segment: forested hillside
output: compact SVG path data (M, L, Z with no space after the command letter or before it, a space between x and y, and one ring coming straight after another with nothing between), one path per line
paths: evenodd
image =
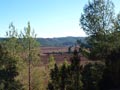
M77 40L81 40L81 41L85 42L85 37L60 37L58 38L37 38L38 42L40 42L41 46L68 46L75 45L75 44Z
M86 42L85 39L85 37L61 37L57 38L37 38L37 40L40 44L42 46L70 46L75 45L75 44L77 40L81 40L82 42ZM0 41L2 41L6 39L7 38L0 38Z

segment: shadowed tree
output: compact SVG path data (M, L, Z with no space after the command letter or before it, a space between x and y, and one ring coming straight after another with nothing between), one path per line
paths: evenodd
M16 77L16 75L17 77L19 73L18 72L17 65L17 61L15 57L11 56L11 52L10 54L9 49L8 51L6 47L3 43L1 44L0 45L0 90L23 90L22 85L23 84L19 84L21 83L15 79Z
M58 67L55 63L55 66L53 70L52 68L50 75L51 79L49 83L48 84L48 90L82 90L82 85L83 85L81 81L81 69L80 62L80 58L77 51L75 49L74 54L72 59L71 57L71 64L69 65L70 64L66 65L65 62L59 69Z
M91 56L93 57L97 57L98 60L100 57L100 59L105 57L106 55L107 54L108 54L110 50L112 45L110 43L112 42L108 41L111 39L110 38L109 36L113 29L114 13L114 7L113 3L109 0L91 0L93 1L89 1L87 5L86 4L84 8L84 12L81 16L80 20L80 24L85 32L89 35L88 42L91 47L92 47Z
M94 64L90 63L86 65L85 65L82 72L82 78L83 86L83 90L103 90L101 89L100 89L100 85L99 85L102 79L103 74L105 66L103 64L97 63L92 63Z
M112 88L118 88L120 84L119 80L120 76L120 57L118 57L120 52L119 49L120 45L119 40L120 40L119 38L120 34L119 30L120 24L120 17L119 13L116 18L115 16L114 11L114 6L112 2L113 1L107 0L91 0L93 1L89 1L87 5L84 8L84 12L81 16L80 22L84 31L89 35L88 39L88 43L91 45L92 49L90 53L91 59L105 60L106 67L103 76L102 86L102 90L104 89L106 90Z

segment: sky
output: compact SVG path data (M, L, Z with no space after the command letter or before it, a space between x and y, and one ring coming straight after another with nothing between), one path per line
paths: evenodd
M79 36L81 37L86 36L86 35L79 25L80 23L80 18L82 11L83 13L83 8L88 2L88 0L0 0L0 37L5 37L6 33L9 29L9 27L8 29L10 23L13 22L14 25L17 29L19 33L22 29L23 31L25 26L26 27L29 20L32 29L34 29L36 34L37 34L37 37L42 37L47 38L56 37L75 36ZM115 5L115 12L119 12L120 10L119 11L120 0L112 0Z

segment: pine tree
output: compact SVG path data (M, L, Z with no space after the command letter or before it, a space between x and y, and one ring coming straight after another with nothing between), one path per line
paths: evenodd
M89 63L85 65L82 71L82 78L83 86L83 90L103 90L101 89L100 88L100 83L103 77L102 78L103 75L105 66L103 64L99 63L95 63L91 64L93 63Z
M26 28L24 28L24 32L21 32L20 39L21 45L23 48L24 54L26 54L26 59L25 57L27 64L28 62L28 80L29 86L28 84L29 90L33 89L32 88L31 85L31 82L33 85L31 78L32 77L31 74L32 70L31 72L31 67L35 68L33 67L41 65L40 64L40 59L38 55L39 53L38 42L36 40L36 35L33 29L33 32L31 29L30 22L28 22L28 24Z
M70 88L68 89L75 90L81 90L82 89L82 85L81 78L82 78L81 73L80 58L80 56L79 56L77 51L75 48L73 55L74 54L72 59L71 57L71 65L69 67L69 71L70 75L69 73L70 77L69 75L70 83Z
M119 50L120 45L119 40L120 40L119 35L120 37L120 15L119 13L116 17L114 11L114 5L111 0L91 0L93 1L89 1L87 5L85 5L84 12L81 16L80 22L84 31L89 35L88 41L89 45L91 45L92 48L90 54L91 59L104 60L106 65L106 68L104 72L103 79L104 77L103 81L104 85L103 83L102 88L103 86L102 90L103 90L103 88L107 89L119 87L120 83L120 49Z
M110 40L110 34L113 30L114 23L113 25L113 23L115 14L114 16L114 3L113 5L112 1L108 0L91 0L93 1L89 1L87 5L86 4L84 8L84 12L81 16L80 22L83 29L86 33L88 36L89 34L88 42L91 47L92 47L91 56L92 59L96 57L97 59L101 59L105 58L107 54L108 54L112 47Z
M11 55L9 51L7 51L7 49L4 44L0 44L0 90L23 90L22 85L23 84L19 84L21 83L15 79L18 74L19 74L17 70L17 60L12 56Z
M71 63L70 65L66 65L65 62L59 69L58 67L55 63L55 65L54 69L52 69L50 74L51 80L48 85L48 90L82 90L81 74L80 58L76 49L74 52L73 58L71 58Z
M48 66L49 70L53 69L55 64L55 60L53 55L50 55L49 58L48 62Z
M12 22L9 27L9 31L7 33L6 31L7 38L4 43L4 44L7 48L7 50L11 53L9 54L15 58L17 58L17 62L18 62L17 64L19 71L20 74L17 77L17 79L21 81L21 82L24 86L25 89L29 89L28 88L28 78L27 80L28 74L26 74L26 72L30 71L29 76L30 77L29 80L30 82L29 83L33 83L32 84L31 90L33 87L34 89L37 88L37 90L38 90L38 88L43 84L38 84L43 82L43 78L44 76L40 74L42 73L43 75L43 70L40 71L40 66L39 68L37 67L41 64L40 57L38 55L40 50L39 48L39 44L36 40L36 35L33 29L32 31L31 28L30 23L28 23L28 26L24 28L24 31L22 31L19 33L18 34L17 30L13 24ZM32 73L37 73L37 76ZM39 76L39 79L35 78ZM29 66L29 70L28 71L28 66ZM32 71L31 69L32 66ZM41 76L40 78L39 75L40 76ZM30 84L29 86L31 86ZM28 64L29 62L29 65Z
M60 69L60 83L59 87L60 85L60 90L66 90L66 89L68 85L67 81L68 82L67 80L69 79L67 78L68 76L68 72L67 67L65 63L64 62Z
M56 63L54 66L54 69L51 70L50 75L51 79L49 83L48 84L48 90L59 90L60 86L59 88L59 79L60 81L59 73L59 69Z

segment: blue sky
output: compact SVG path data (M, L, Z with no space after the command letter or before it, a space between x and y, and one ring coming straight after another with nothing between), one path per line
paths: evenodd
M55 37L74 36L86 36L82 29L80 28L79 23L80 16L83 10L84 5L89 1L87 0L0 0L0 37L4 37L5 36L5 32L9 30L9 28L8 28L10 23L13 22L13 23L18 30L18 33L21 29L22 31L26 25L27 27L27 22L30 21L32 29L34 29L36 34L37 34L37 37ZM115 11L118 12L119 10L119 8L120 0L111 0L114 2L115 6Z

